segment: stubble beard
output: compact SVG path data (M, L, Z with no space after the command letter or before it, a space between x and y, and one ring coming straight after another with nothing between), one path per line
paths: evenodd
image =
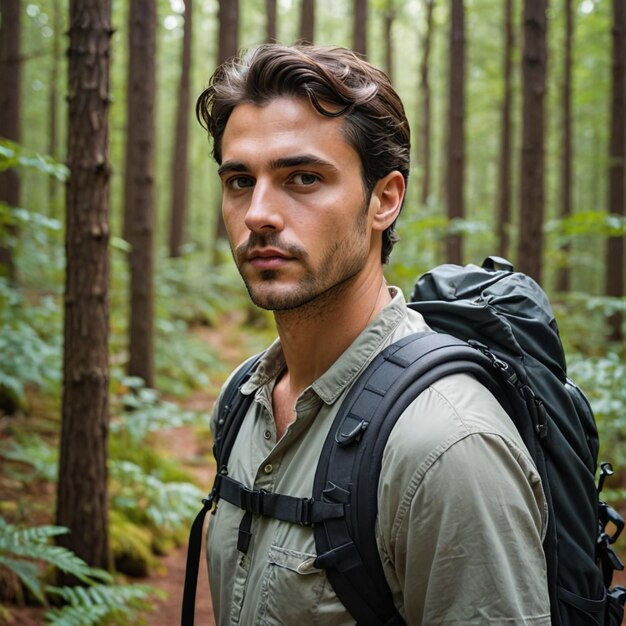
M307 317L316 315L337 301L355 276L366 266L369 250L369 243L366 239L367 214L364 209L359 216L347 251L345 241L335 241L327 250L318 271L311 267L308 254L302 249L281 245L277 237L252 234L248 242L233 252L240 273L252 302L258 307L275 312L289 311ZM248 247L253 248L255 243L260 246L273 245L293 255L305 270L304 274L297 284L283 291L278 288L271 289L271 282L280 282L280 270L263 270L258 275L259 280L270 289L256 288L252 280L247 277L238 259ZM337 262L338 254L341 258Z

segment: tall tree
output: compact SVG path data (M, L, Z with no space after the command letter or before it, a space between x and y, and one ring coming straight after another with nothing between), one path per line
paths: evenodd
M277 0L266 0L266 42L275 42L277 39Z
M431 96L429 72L430 68L430 54L432 45L434 0L426 0L426 20L420 69L421 116L420 124L421 130L421 167L422 171L421 190L421 204L427 204L430 193L431 165Z
M464 119L465 115L465 16L463 0L451 0L450 52L449 57L449 95L447 169L447 211L449 220L461 219L465 216L464 199L465 137ZM460 234L450 234L446 240L446 262L461 264L463 257L463 242Z
M314 43L315 23L315 0L302 0L300 18L300 39L307 42Z
M59 537L57 542L73 551L91 565L109 569L107 474L108 392L109 380L108 355L109 302L108 297L109 255L109 135L108 112L110 97L109 85L111 22L110 0L70 0L68 92L68 165L71 173L67 187L66 264L62 421L56 523L70 529L70 533Z
M384 56L384 69L391 82L394 82L393 68L394 64L393 51L393 42L392 31L396 13L395 4L395 0L386 0L383 18L383 34Z
M509 254L509 234L511 210L511 156L512 130L512 103L513 53L515 42L513 26L513 0L505 0L504 17L504 49L503 64L504 86L501 115L500 151L499 162L498 197L496 212L496 226L498 246L498 254L502 257L507 258Z
M184 0L185 12L180 82L178 92L178 103L173 154L172 159L172 189L170 213L170 226L169 253L171 257L178 257L185 242L185 236L184 231L187 211L188 166L189 109L190 105L190 78L192 35L192 8L193 0Z
M217 64L220 65L229 58L237 54L239 43L238 35L239 23L239 0L219 0L218 18L219 22L219 30L218 53ZM216 217L216 235L215 240L227 240L227 234L224 222L220 211L218 209ZM215 252L215 260L218 261L217 246Z
M130 308L128 373L143 379L147 386L154 387L154 348L153 343L154 311L154 170L155 112L154 107L156 92L155 63L156 33L156 0L131 0L129 14L129 50L127 102L126 159L124 208L128 230L127 234L130 245Z
M367 0L354 0L353 10L354 14L353 29L353 50L364 57L367 57L367 32L368 4Z
M59 159L58 148L58 88L60 64L62 29L62 13L59 4L59 0L53 0L52 6L53 22L53 47L51 60L49 94L48 95L48 154L57 160ZM54 176L50 176L48 193L49 197L49 202L53 213L56 209L56 201L59 184Z
M16 142L21 140L20 126L21 122L20 114L21 67L20 54L21 42L20 3L15 0L0 0L0 86L0 137ZM17 171L13 168L0 173L0 202L4 202L10 206L18 206L20 202L20 183ZM0 275L4 275L14 282L16 278L16 272L11 245L7 241L7 245L0 245ZM16 228L9 227L6 234L11 238L17 236Z
M239 43L238 33L239 23L239 0L219 0L218 15L219 26L218 57L218 66L229 58L237 54Z
M522 66L523 75L522 152L521 158L520 199L520 219L517 262L520 270L528 274L540 283L542 278L544 199L544 107L547 67L547 47L546 40L547 22L546 18L547 0L524 0L523 22L524 38Z
M609 212L622 217L626 216L626 194L625 185L626 163L626 3L622 0L613 0L612 57L611 133L609 151ZM624 251L624 236L609 237L606 256L606 296L620 298L624 296L624 265L626 261ZM624 317L617 311L609 319L609 338L614 341L623 341L622 323Z
M561 191L560 198L561 202L560 215L562 219L568 218L573 213L572 200L572 168L573 158L572 135L572 60L573 38L573 19L572 0L564 0L565 26L565 45L563 66L562 103L561 170L561 179L560 183ZM556 289L561 292L566 292L570 290L570 277L569 254L572 247L566 243L562 249L567 262L560 268L557 274Z

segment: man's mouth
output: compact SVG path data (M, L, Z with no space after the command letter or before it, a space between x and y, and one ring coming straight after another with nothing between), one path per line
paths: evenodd
M277 269L285 265L294 258L282 251L274 248L264 248L250 251L245 258L249 264L258 269Z

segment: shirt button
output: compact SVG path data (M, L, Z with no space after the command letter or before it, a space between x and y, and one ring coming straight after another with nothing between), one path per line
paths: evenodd
M264 431L263 436L266 440L269 440L271 437L271 432L269 430L265 430L267 431Z
M267 475L268 474L272 473L273 469L273 468L272 464L268 464L264 467L264 471Z

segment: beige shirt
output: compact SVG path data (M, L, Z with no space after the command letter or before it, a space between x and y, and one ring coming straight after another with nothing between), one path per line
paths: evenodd
M397 608L410 626L442 624L550 625L543 541L547 519L545 499L535 467L513 424L490 393L469 375L453 375L436 382L410 405L394 427L384 453L378 495L377 544ZM317 461L327 433L348 390L365 367L385 346L409 334L428 329L421 315L408 309L399 290L391 288L393 300L326 372L298 397L295 420L277 442L271 402L273 386L285 363L278 340L269 348L243 392L256 395L235 443L228 466L230 475L250 488L263 489L298 497L310 497ZM220 501L215 515L210 516L207 544L210 583L217 626L243 625L347 626L355 623L336 596L323 571L314 568L316 552L312 528L255 515L252 526L252 539L246 556L237 551L237 534L243 511L225 501Z

